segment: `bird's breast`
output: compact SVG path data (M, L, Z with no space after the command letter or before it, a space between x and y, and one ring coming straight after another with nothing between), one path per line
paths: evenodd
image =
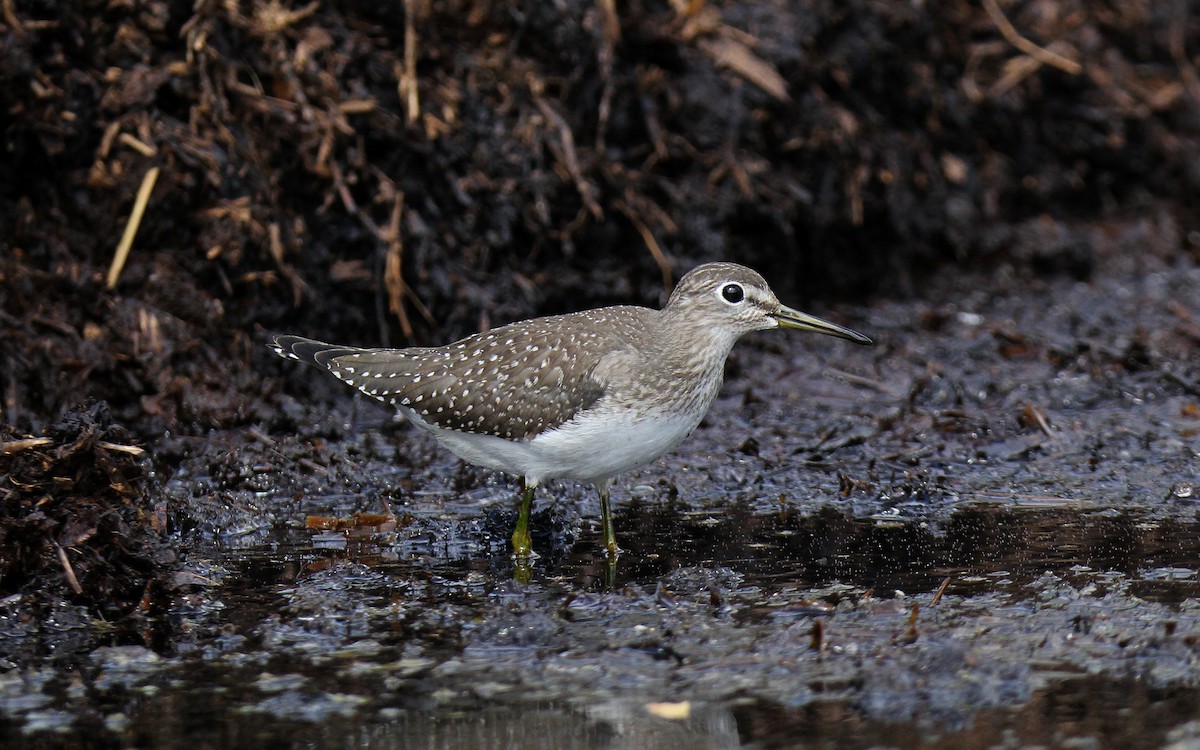
M541 433L528 443L537 464L531 473L541 478L566 478L590 481L602 481L654 460L673 449L693 431L702 419L704 412L611 410L599 408L582 413L558 428Z

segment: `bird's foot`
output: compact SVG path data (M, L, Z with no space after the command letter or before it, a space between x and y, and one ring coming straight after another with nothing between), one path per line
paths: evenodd
M515 546L511 558L515 562L531 562L541 557L541 555L531 549L518 550Z
M517 582L523 584L527 584L531 582L533 575L533 568L530 558L514 558L513 579Z
M512 536L512 558L515 560L530 560L538 557L537 553L533 550L531 536L528 531L528 523L519 526Z

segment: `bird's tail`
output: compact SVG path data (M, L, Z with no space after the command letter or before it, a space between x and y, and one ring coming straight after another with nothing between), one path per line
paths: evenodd
M273 337L268 346L278 355L285 358L301 361L317 367L328 368L330 360L340 356L360 352L359 348L336 345L292 335L278 335Z

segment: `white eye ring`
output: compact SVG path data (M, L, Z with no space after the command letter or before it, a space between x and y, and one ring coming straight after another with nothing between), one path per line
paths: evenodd
M727 282L721 286L718 293L722 300L731 305L737 305L742 303L745 299L745 291L742 285L735 282Z

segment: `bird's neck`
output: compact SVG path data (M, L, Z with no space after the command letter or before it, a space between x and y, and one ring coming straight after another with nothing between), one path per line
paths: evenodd
M708 324L668 307L660 312L656 323L659 329L654 339L658 348L654 354L664 370L678 373L680 378L716 378L719 385L726 358L738 337L722 327Z

